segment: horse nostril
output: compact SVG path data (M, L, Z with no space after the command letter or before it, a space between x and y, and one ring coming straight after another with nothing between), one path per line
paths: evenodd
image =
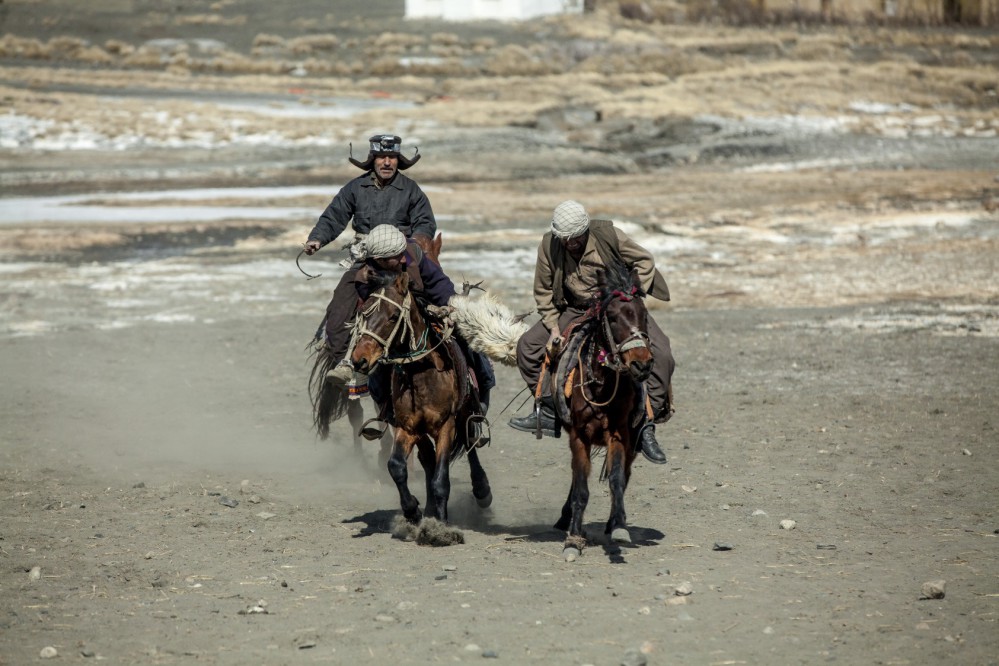
M637 361L630 364L629 369L634 378L639 381L644 381L651 374L652 364L651 362L639 362Z
M353 363L353 367L356 372L362 373L362 374L366 372L367 364L367 359L362 359Z

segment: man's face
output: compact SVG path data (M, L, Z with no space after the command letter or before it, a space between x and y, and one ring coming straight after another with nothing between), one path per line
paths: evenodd
M394 176L398 168L398 155L376 155L374 159L374 170L377 178L383 183L390 181Z
M585 248L588 237L588 231L580 235L563 240L564 245L568 253L576 257L580 256Z
M405 251L404 251L395 256L383 258L378 258L373 261L383 270L393 270L397 271L402 270L405 255Z

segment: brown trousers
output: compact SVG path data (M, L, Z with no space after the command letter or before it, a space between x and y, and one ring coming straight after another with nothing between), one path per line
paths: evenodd
M675 368L675 361L672 355L669 339L663 332L651 315L648 320L648 331L652 353L654 358L652 371L646 383L650 402L656 422L667 415L664 411L670 406L668 393L673 372ZM540 379L541 368L545 357L546 345L551 333L540 320L524 333L518 341L517 352L518 369L531 391L534 392ZM569 308L559 318L558 325L560 330L564 330L571 321L583 315L586 311Z
M356 263L345 271L335 289L328 305L325 323L326 341L331 357L337 363L345 357L351 336L351 329L346 325L352 321L356 313L358 297L356 287L353 281L361 265Z

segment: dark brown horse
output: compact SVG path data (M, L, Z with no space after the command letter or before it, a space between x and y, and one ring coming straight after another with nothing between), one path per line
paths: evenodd
M409 276L404 272L371 272L368 282L372 292L359 309L354 336L355 342L350 359L357 371L370 374L380 364L389 366L394 430L394 445L387 467L399 491L403 514L410 523L417 523L422 518L418 500L409 491L407 461L414 447L426 474L426 516L447 522L450 491L449 465L464 452L470 465L473 494L481 508L488 507L492 499L487 477L480 463L476 449L468 444L468 421L477 400L468 383L468 369L463 353L454 337L441 335L429 325L409 287Z
M553 364L558 368L552 374L556 404L567 429L572 459L572 480L569 494L555 527L568 532L563 551L568 562L574 560L585 544L583 518L589 496L588 482L594 447L603 447L606 453L601 478L607 477L611 493L611 513L604 529L614 543L631 543L623 500L636 454L636 440L645 410L644 382L651 372L653 359L647 331L648 316L637 274L620 265L607 267L601 276L599 291L586 315L574 328Z

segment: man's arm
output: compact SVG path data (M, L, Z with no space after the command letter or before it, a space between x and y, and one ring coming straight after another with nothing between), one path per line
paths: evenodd
M621 256L629 269L637 269L640 285L645 292L650 292L656 270L655 261L651 253L634 241L623 232L615 227Z
M423 282L425 296L431 304L439 306L447 305L452 297L457 293L453 283L437 264L433 263L425 253L420 260L419 267L420 275Z
M410 198L409 212L409 220L412 230L412 236L423 235L432 240L436 234L437 228L436 221L428 198L419 186L413 181L413 191Z
M310 233L306 245L306 253L313 254L307 250L311 247L315 247L314 251L336 239L346 228L353 215L356 208L356 197L355 190L348 184L337 193L317 221L313 229ZM314 245L318 241L318 246Z
M545 250L545 244L544 239L538 248L534 284L534 295L537 309L546 328L553 332L558 332L558 322L560 314L554 303L553 285L554 275L550 259Z

